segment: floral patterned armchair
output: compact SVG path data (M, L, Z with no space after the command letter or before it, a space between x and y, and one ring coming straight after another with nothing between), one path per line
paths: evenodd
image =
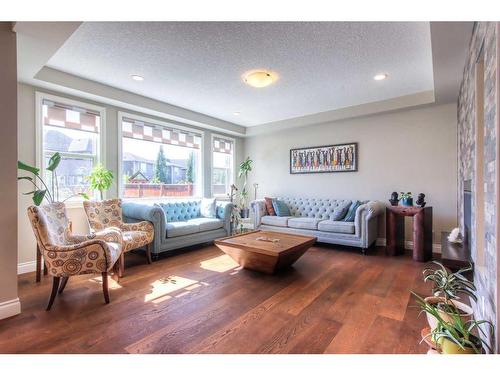
M122 214L121 199L111 199L100 201L83 201L85 211L87 215L91 230L96 232L106 229L113 228L117 230L121 233L122 241L122 252L119 263L119 276L122 277L124 270L124 254L129 251L146 246L147 261L151 265L151 248L154 235L154 225L147 221L143 221L135 223L124 223Z
M28 214L37 242L38 247L43 257L46 269L53 278L52 292L46 310L50 310L56 296L57 292L62 293L67 283L69 277L83 274L100 273L102 277L105 302L109 304L108 279L108 272L112 269L122 252L121 239L121 232L111 228L88 235L75 235L71 233L64 203L58 202L40 206L29 206Z

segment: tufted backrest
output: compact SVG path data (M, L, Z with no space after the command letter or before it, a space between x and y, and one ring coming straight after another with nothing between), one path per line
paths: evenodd
M89 223L92 230L97 231L110 227L119 227L123 224L121 203L121 199L108 199L110 200L96 201L89 201L87 200L83 202L84 209L88 218Z
M158 204L163 210L165 214L165 218L167 222L171 222L186 221L192 219L197 218L201 216L200 210L201 200L191 200L189 201L161 203Z
M42 247L53 245L68 245L69 223L64 203L57 202L39 206L30 206L28 209L28 215L37 240Z
M288 198L278 198L286 203L290 210L292 216L315 218L325 220L335 220L339 211L346 211L349 207L351 203L351 200L322 199L310 198Z

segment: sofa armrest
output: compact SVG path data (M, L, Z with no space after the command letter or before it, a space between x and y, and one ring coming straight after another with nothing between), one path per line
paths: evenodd
M367 248L374 242L376 241L377 236L378 216L385 212L385 204L379 201L368 201L357 208L355 218L355 234L361 237L362 241L362 247Z
M157 205L129 202L122 202L123 219L125 223L134 223L142 221L148 221L152 223L154 228L153 253L159 253L160 251L162 241L166 238L166 227L165 216L162 208Z
M267 210L265 204L265 200L263 199L259 199L261 200L255 200L250 203L250 206L253 213L254 223L254 228L256 229L260 226L262 217L263 216L267 215Z
M231 217L234 206L232 202L228 201L217 201L216 204L216 216L224 221L224 228L226 231L228 236L231 235Z

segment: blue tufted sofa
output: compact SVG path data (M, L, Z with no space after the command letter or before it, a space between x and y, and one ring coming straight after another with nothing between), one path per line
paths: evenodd
M123 201L122 208L125 222L134 222L146 220L152 222L154 227L154 237L152 254L156 256L163 252L202 243L210 242L217 238L228 236L231 232L231 212L233 207L232 203L225 201L216 201L216 218L210 218L202 217L200 211L201 200L190 200L162 201L147 201L141 202Z
M264 199L251 202L255 228L277 231L290 232L307 235L317 236L318 242L360 247L363 253L374 243L377 237L377 216L385 212L385 205L377 201L366 201L361 204L356 211L354 222L348 222L332 220L340 209L350 206L352 200L321 199L307 198L278 198L286 203L290 210L291 216L280 217L267 215Z

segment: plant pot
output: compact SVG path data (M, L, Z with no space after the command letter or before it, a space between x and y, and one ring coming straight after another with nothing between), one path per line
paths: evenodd
M471 307L463 303L453 299L453 304L459 309L466 313L460 314L460 318L464 323L472 318L473 311ZM432 331L437 327L438 322L436 318L430 314L426 313L428 323ZM431 296L433 297L426 297L425 301L430 304L435 304L446 301L443 297L437 297ZM448 313L438 308L440 316L444 321L452 323L453 319Z
M439 347L443 355L444 354L477 354L473 347L464 346L464 350L458 345L449 339L443 337L443 338L439 339L438 341ZM479 339L475 340L479 342Z
M240 215L242 219L250 218L249 217L249 212L250 212L249 208L242 208L240 211Z
M402 205L405 206L413 206L413 198L403 198L402 200L401 198Z

